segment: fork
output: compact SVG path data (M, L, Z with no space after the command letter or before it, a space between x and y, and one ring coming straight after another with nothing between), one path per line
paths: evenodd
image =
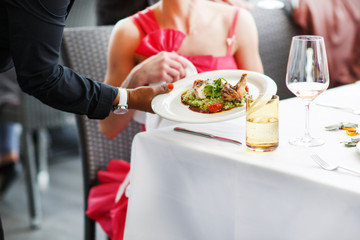
M329 171L333 171L338 169L342 169L352 173L360 176L360 172L355 171L338 165L329 163L322 159L319 155L315 154L312 154L311 157L314 161L324 169Z

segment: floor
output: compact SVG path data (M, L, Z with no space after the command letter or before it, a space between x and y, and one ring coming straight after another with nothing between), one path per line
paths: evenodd
M53 140L49 163L50 183L48 190L42 191L41 195L43 215L41 229L34 230L29 228L29 218L26 193L23 172L20 173L16 180L8 191L0 200L0 213L3 223L6 240L77 240L84 239L83 216L83 199L81 162L78 150L69 151L64 143L57 139L57 142ZM94 0L76 0L67 22L67 27L88 26L95 24L94 9ZM76 141L74 134L76 130L74 125L71 129L73 135L69 134L69 138L67 144ZM105 235L99 226L97 232L97 239L106 239ZM51 133L56 135L56 130Z
M77 143L78 140L75 125L62 130L52 130L50 155L49 166L50 184L48 189L41 192L42 208L42 221L40 229L30 229L29 222L28 205L23 172L21 170L16 180L0 201L0 209L6 240L49 240L73 240L84 239L83 216L83 198L81 161ZM99 227L97 230L97 239L107 239L102 231Z

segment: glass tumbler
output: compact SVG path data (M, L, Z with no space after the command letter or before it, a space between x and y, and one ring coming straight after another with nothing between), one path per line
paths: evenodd
M278 121L279 105L279 96L275 95L260 95L251 95L247 96L246 101L246 145L248 149L261 152L271 151L275 150L278 146L279 142L279 125Z

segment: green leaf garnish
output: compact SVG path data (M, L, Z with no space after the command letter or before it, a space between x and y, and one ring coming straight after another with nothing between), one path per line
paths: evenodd
M340 130L345 127L348 128L357 128L358 126L359 125L355 123L345 122L340 122L340 123L332 125L327 126L324 128L328 131L333 131Z
M228 82L225 80L227 79L221 78L218 79L208 84L204 87L204 92L206 97L216 98L217 97L221 96L222 94L221 89L222 91L223 85L222 81Z
M345 147L356 147L357 143L360 142L360 138L352 138L350 142L346 142L344 143Z
M329 131L335 131L339 130L344 126L341 124L333 124L335 125L330 125L325 127L326 130Z

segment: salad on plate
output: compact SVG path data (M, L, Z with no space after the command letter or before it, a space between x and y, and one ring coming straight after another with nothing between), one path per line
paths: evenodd
M247 80L247 74L243 73L239 81L233 86L224 78L221 77L217 79L213 80L203 80L199 79L195 80L192 87L184 92L181 96L181 102L185 104L185 105L189 105L189 109L196 112L205 113L216 113L233 109L233 108L240 107L244 106L245 102L245 97L248 93Z

